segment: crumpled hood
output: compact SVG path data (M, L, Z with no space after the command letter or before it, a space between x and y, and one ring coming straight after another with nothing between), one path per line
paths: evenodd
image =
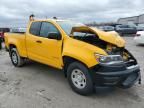
M94 27L80 26L82 27L73 27L72 32L70 33L77 32L86 32L91 33L92 32L98 35L100 37L98 38L104 41L115 45L119 47L124 47L125 45L125 40L121 37L118 35L119 34L114 31L110 32L105 32L98 29Z

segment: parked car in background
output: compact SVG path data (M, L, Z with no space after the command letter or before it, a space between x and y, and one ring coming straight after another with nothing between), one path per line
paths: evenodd
M142 24L138 24L140 25L136 26L138 32L139 31L144 31L144 25Z
M0 28L0 37L3 42L4 40L4 34L5 32L9 32L11 30L8 28Z
M120 35L131 34L136 34L137 30L136 27L135 27L128 25L118 25L115 27L115 31L119 33Z
M114 31L114 27L112 26L100 26L98 27L100 30L107 31Z
M1 39L4 38L4 32L0 32L0 37Z
M26 28L11 28L10 31L12 33L25 33L26 32Z
M138 31L136 34L135 38L134 36L134 41L138 44L144 44L144 31Z

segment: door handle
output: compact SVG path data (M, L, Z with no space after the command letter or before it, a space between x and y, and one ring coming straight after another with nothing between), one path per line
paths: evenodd
M43 42L39 40L35 41L38 43L42 43Z

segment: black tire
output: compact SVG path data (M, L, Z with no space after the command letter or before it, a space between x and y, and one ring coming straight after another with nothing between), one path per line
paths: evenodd
M94 90L93 89L93 83L91 77L89 73L89 69L84 65L82 63L76 62L71 63L68 67L67 71L67 75L68 81L70 85L73 90L74 91L79 94L82 95L88 95L92 94ZM82 73L83 71L83 73L85 76L86 80L86 84L84 88L80 89L74 85L73 81L72 80L72 74L73 70L76 70L74 69L79 69Z
M16 48L11 48L10 51L10 55L11 61L14 66L19 67L23 66L25 62L24 59L25 58L20 57L20 56ZM15 55L15 61L14 59L13 55L14 57Z

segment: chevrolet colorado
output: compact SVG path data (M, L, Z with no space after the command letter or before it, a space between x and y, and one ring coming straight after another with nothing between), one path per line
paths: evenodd
M52 19L45 20L36 20L30 21L27 28L26 33L5 33L5 43L10 55L11 60L14 66L19 67L24 64L26 59L29 59L63 70L65 76L66 76L71 87L74 91L82 95L87 95L93 93L97 87L115 87L128 88L135 84L135 82L140 81L140 69L136 60L133 56L129 51L125 49L125 41L115 32L105 32L92 27L89 27L79 23L72 22L72 21Z

